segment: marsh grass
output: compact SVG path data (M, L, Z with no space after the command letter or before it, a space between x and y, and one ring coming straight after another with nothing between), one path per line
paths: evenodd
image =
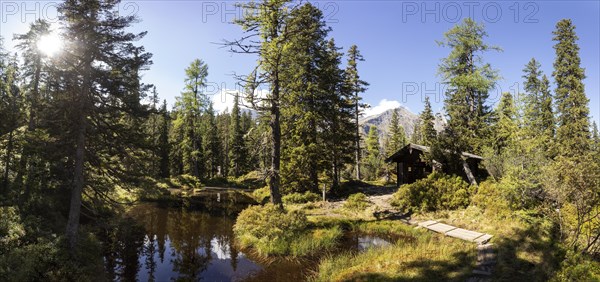
M238 244L245 249L252 248L259 256L290 256L295 257L308 256L331 249L337 246L339 240L343 234L342 229L336 225L324 226L309 226L306 216L303 211L298 209L283 211L274 205L268 204L264 206L254 206L246 209L239 215L234 228Z
M338 226L334 226L327 228L319 228L305 232L290 242L290 254L293 256L303 256L312 255L321 252L325 252L336 247L343 235L342 229Z
M560 266L560 262L564 256L564 252L558 242L556 227L550 220L533 211L521 211L513 212L508 215L503 214L496 216L475 206L469 206L468 208L454 211L433 212L416 216L418 220L433 219L459 227L495 235L491 240L495 247L497 254L497 262L494 268L493 280L502 281L546 281L552 277Z
M429 234L416 229L413 227L402 223L397 221L387 220L383 220L379 221L365 221L357 222L352 225L352 230L355 232L382 237L388 239L392 239L395 241L402 240L406 242L414 242L417 237L424 236L428 236Z
M323 259L320 263L316 274L310 279L314 281L400 281L404 280L419 281L464 281L469 277L474 266L476 252L474 244L453 239L433 234L429 235L415 236L413 242L401 240L388 247L378 247L369 249L361 253L348 253Z

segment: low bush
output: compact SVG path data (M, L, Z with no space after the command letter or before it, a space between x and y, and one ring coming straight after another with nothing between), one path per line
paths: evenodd
M9 250L18 245L24 235L25 237L25 228L22 222L18 212L17 208L13 207L0 207L0 255L2 255Z
M175 187L182 189L197 189L202 187L202 185L199 179L191 175L183 174L185 175L181 175L171 178L170 181Z
M600 281L600 264L587 256L578 252L568 251L565 260L561 264L561 268L551 280L552 281Z
M369 202L366 195L362 193L356 193L349 196L343 206L345 208L349 210L356 211L360 211L365 209L369 206Z
M252 248L261 256L285 255L300 256L310 255L334 247L339 239L342 235L342 230L337 226L318 228L311 230L308 225L305 213L301 210L283 211L271 204L267 204L263 206L253 206L246 209L240 213L234 226L234 232L236 236L238 244L243 248Z
M507 191L504 189L505 187L499 183L493 180L489 179L480 183L478 187L477 192L472 198L472 204L478 207L486 213L486 214L496 216L502 218L510 216L511 212L510 204L507 198Z
M263 206L252 206L242 211L239 215L234 226L234 231L241 246L245 248L253 247L260 255L283 255L289 253L290 247L290 242L296 236L304 231L307 226L307 220L306 216L303 212L298 210L287 212L281 210L276 206L271 204L267 204Z
M270 190L268 186L266 186L261 188L260 188L253 191L252 193L252 197L259 203L264 204L268 202L270 197Z
M11 249L4 254L0 255L0 281L102 281L106 280L99 241L91 234L82 232L78 242L78 248L73 258L66 248L66 241L60 237L50 240L44 239L40 239L35 243L19 246Z
M471 196L473 192L473 187L466 183L463 179L458 176L450 176L438 173L432 173L426 178L418 180L411 184L402 185L399 189L393 196L391 204L402 209L407 212L428 211L433 211L442 209L451 210L465 207L469 205Z
M218 176L211 178L204 181L207 186L225 187L229 186L230 183L229 183L228 179L222 176Z
M317 194L309 191L304 192L306 193L299 193L297 192L289 194L283 196L282 201L286 204L299 204L318 201L322 198Z
M251 171L246 174L236 178L231 178L230 176L229 182L235 186L237 187L248 188L258 188L264 185L265 185L265 175L258 171Z

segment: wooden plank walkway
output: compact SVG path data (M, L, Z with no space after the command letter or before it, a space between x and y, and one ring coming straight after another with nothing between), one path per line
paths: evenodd
M467 281L472 282L488 281L488 278L481 278L484 277L489 277L492 273L493 267L496 262L496 256L493 245L487 243L493 236L489 234L481 233L460 228L446 224L431 220L429 220L417 223L418 226L448 236L471 242L474 242L478 244L477 249L477 260L475 268L472 272L474 276L470 277Z
M481 245L487 243L493 236L488 234L472 231L456 227L435 221L430 220L418 223L418 226L425 228L444 235L468 241L477 243Z

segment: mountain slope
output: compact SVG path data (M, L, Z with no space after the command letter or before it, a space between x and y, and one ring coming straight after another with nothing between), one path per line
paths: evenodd
M361 132L366 135L371 125L376 126L378 131L381 143L383 141L385 136L387 136L391 119L394 109L390 109L380 114L362 117L359 121L361 128ZM412 136L415 127L420 121L419 116L403 106L397 107L400 123L404 128L408 139ZM446 124L446 119L440 112L435 115L434 127L438 132L442 130Z

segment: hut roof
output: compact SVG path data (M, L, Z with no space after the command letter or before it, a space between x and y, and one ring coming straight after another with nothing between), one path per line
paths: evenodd
M391 156L386 159L385 158L385 162L390 162L394 161L403 156L412 152L412 150L417 150L423 152L428 152L430 151L430 147L422 145L410 143L409 144L399 150ZM483 157L470 153L464 152L461 155L465 158L470 159L474 159L483 160Z

